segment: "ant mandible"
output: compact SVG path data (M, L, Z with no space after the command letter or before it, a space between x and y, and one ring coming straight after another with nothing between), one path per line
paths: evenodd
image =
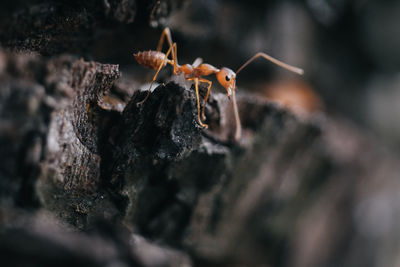
M204 110L210 93L212 82L201 77L215 74L218 81L227 91L227 95L229 99L231 95L233 99L233 107L236 125L235 138L237 141L241 136L241 125L235 96L236 80L236 75L255 59L261 57L268 60L277 65L288 70L301 75L303 74L303 70L280 61L262 52L257 53L246 62L235 72L228 68L224 67L220 69L205 63L197 65L185 64L181 66L178 64L177 55L177 44L172 42L171 32L169 28L165 28L162 33L156 51L153 50L135 53L134 56L137 62L142 65L157 70L149 87L147 95L142 101L138 102L138 106L142 104L147 100L151 92L151 88L159 73L162 68L169 64L173 66L173 71L174 75L184 74L184 78L190 81L194 80L197 103L197 118L199 125L208 129L208 125L203 123L201 119L205 120ZM204 104L201 111L201 117L200 114L200 106L199 91L198 87L200 82L207 83L208 85L206 94L204 98ZM160 52L165 38L167 38L169 46L167 53ZM172 59L167 58L172 53Z

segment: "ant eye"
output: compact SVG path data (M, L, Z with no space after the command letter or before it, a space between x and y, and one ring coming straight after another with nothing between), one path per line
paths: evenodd
M230 81L230 77L228 76L225 77L226 81Z

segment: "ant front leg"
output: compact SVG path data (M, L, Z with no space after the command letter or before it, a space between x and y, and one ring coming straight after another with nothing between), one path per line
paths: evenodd
M191 77L193 78L189 78L188 80L194 80L195 84L196 97L197 101L197 113L198 121L199 125L205 128L208 128L208 125L203 123L202 122L200 116L200 106L199 91L198 87L199 83L199 78L195 77Z
M212 82L208 80L204 79L199 79L200 82L203 82L208 84L208 86L206 94L204 100L204 105L203 105L201 114L202 120L205 120L206 119L205 114L205 109L207 102L210 92L211 86L212 86Z

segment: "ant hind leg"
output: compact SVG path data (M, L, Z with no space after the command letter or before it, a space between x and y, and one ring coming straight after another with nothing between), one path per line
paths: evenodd
M161 51L162 47L165 37L167 38L167 42L168 42L170 48L173 44L170 30L167 26L163 31L160 38L159 42L157 46L157 51Z
M165 38L166 38L170 49L171 47L172 49L172 53L171 51L172 56L173 66L174 75L176 75L178 70L177 50L177 44L172 42L172 38L170 30L167 26L163 31L160 38L159 42L157 46L157 51L161 51Z

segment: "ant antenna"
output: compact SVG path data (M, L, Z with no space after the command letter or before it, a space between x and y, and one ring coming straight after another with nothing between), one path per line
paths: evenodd
M237 74L249 64L257 58L260 57L262 57L275 64L285 69L298 74L301 75L305 72L301 69L290 65L285 63L266 54L261 52L259 52L256 54L240 67L236 72L236 74Z

